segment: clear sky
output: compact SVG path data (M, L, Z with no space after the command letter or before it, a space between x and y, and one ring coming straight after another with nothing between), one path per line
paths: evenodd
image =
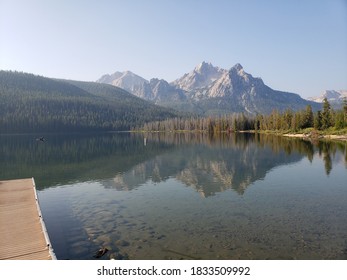
M104 74L129 70L147 79L161 78L170 82L190 71L198 64L203 61L211 62L213 65L228 69L237 63L241 64L247 72L257 77L261 77L266 84L274 89L299 93L302 97L316 96L326 89L347 89L347 0L262 0L130 0L59 0L55 1L41 0L0 0L0 69L22 71L50 77L90 81L94 81Z

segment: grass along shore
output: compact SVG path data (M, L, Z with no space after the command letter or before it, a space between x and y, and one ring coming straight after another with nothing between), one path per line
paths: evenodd
M337 130L333 128L330 128L326 130L317 130L313 128L306 128L308 129L297 130L299 131L285 130L250 130L228 131L219 131L219 133L256 133L269 134L287 137L291 137L308 139L317 140L322 139L347 141L347 128ZM147 133L210 133L205 130L169 130L171 131L151 130L147 131L143 130L133 130L130 132Z
M257 131L260 133L266 133L279 135L287 137L292 137L310 139L314 140L321 139L338 140L347 141L347 128L342 129L338 130L331 128L324 130L317 130L313 128L309 128L305 129L296 131L286 130L278 130L274 131L270 130L262 131Z

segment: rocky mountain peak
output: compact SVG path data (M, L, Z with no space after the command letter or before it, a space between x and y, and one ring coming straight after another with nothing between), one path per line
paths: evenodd
M323 102L324 98L328 98L327 99L332 106L336 109L340 109L343 105L344 99L346 99L347 97L347 90L326 90L322 92L320 96L307 98L309 99L308 100L316 102L321 103Z
M123 74L122 72L116 72L114 73L110 75L111 74L106 74L101 77L101 78L96 81L100 83L112 84L112 83L115 79L119 79Z
M324 90L322 94L323 99L326 98L332 100L341 99L347 97L347 91L341 90Z
M239 63L235 64L231 69L236 69L234 70L239 71L243 70L243 68L241 64Z
M125 71L123 72L116 72L110 75L105 75L100 78L97 82L102 83L108 83L126 90L138 96L143 96L144 94L143 90L144 92L143 86L149 83L148 82L147 80L137 75L130 71ZM142 92L140 93L136 92L138 91Z
M195 67L194 71L201 74L209 71L213 71L217 68L215 67L210 63L208 63L204 61L202 62Z
M170 86L168 82L162 79L154 78L153 77L150 81L150 87L153 88L151 89L156 91L163 90L167 90Z
M209 63L203 61L203 62L196 66L193 71L185 74L180 78L171 83L173 85L184 90L189 91L205 87L221 77L226 70L216 67Z
M215 114L235 112L247 112L251 114L260 113L270 113L275 107L279 110L284 110L288 108L295 110L303 108L306 104L310 104L315 109L319 108L318 104L304 100L298 94L277 91L272 89L265 85L261 78L254 77L250 74L246 72L240 63L236 64L228 70L213 66L211 63L203 61L192 70L181 77L170 83L164 80L154 79L148 81L129 71L123 72L117 72L111 75L105 75L97 81L102 82L109 83L127 90L137 96L155 103L180 110L184 110L206 114Z
M238 63L232 67L229 71L228 73L230 78L232 81L232 83L240 83L244 85L245 86L247 85L252 87L257 86L263 86L264 84L261 78L255 77L257 78L254 77L250 74L244 71L244 69L241 64Z

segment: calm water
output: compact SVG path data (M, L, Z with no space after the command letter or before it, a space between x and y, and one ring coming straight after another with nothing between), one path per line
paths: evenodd
M0 179L35 177L40 204L52 244L58 259L91 259L99 248L105 246L110 250L102 258L131 259L347 259L347 145L343 143L320 142L316 143L265 135L240 134L211 138L207 135L183 134L156 134L150 135L119 133L92 135L46 135L46 142L35 141L36 135L0 136Z

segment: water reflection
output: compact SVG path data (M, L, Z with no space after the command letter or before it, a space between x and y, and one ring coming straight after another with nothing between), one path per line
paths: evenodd
M224 139L217 139L201 138L201 135L190 135L191 138L184 134L181 135L172 135L172 139L166 138L165 140L168 145L175 144L176 149L172 152L161 154L147 161L142 162L124 173L118 174L112 180L103 183L108 187L113 187L120 190L131 190L145 183L149 180L156 182L166 181L169 178L174 178L180 181L184 184L193 188L204 197L207 197L229 189L233 189L242 195L246 188L255 181L263 179L268 171L277 166L288 164L299 161L303 158L305 149L299 150L294 148L298 141L286 141L278 137L276 142L267 143L262 139L258 142L253 135L242 134L238 135L232 135ZM154 143L159 143L163 140L161 135L153 135L154 137L147 135L148 142L147 147ZM313 151L308 149L309 154ZM282 144L286 150L281 147Z
M346 258L347 223L346 154L346 144L334 142L312 142L260 134L227 134L212 138L205 134L140 134L119 133L92 135L45 135L46 142L36 141L37 135L0 136L0 178L5 179L35 176L41 208L52 244L59 259L92 259L99 247L107 247L110 252L103 257L121 259L243 259L341 259Z
M44 188L76 182L82 182L113 177L115 174L125 172L135 165L142 161L146 161L164 150L171 150L166 144L160 144L145 148L142 144L143 139L136 137L131 137L126 133L116 133L118 134L66 135L48 135L45 142L40 142L36 141L37 136L33 135L0 135L0 155L1 179L7 179L29 177L34 177L39 188Z
M219 137L212 137L207 134L181 133L155 134L137 134L119 133L117 134L89 135L49 135L46 142L35 141L37 136L33 135L10 136L6 135L0 136L0 157L1 179L8 179L26 177L34 177L39 188L45 188L58 185L96 180L101 181L106 188L114 188L118 190L131 190L145 183L149 180L155 183L174 178L193 188L205 198L228 189L232 189L242 195L248 186L258 180L262 180L268 172L278 166L290 164L301 161L306 156L311 163L316 151L325 163L325 173L329 175L335 162L344 161L347 168L347 155L345 143L325 142L311 143L313 142L261 134L223 134Z

